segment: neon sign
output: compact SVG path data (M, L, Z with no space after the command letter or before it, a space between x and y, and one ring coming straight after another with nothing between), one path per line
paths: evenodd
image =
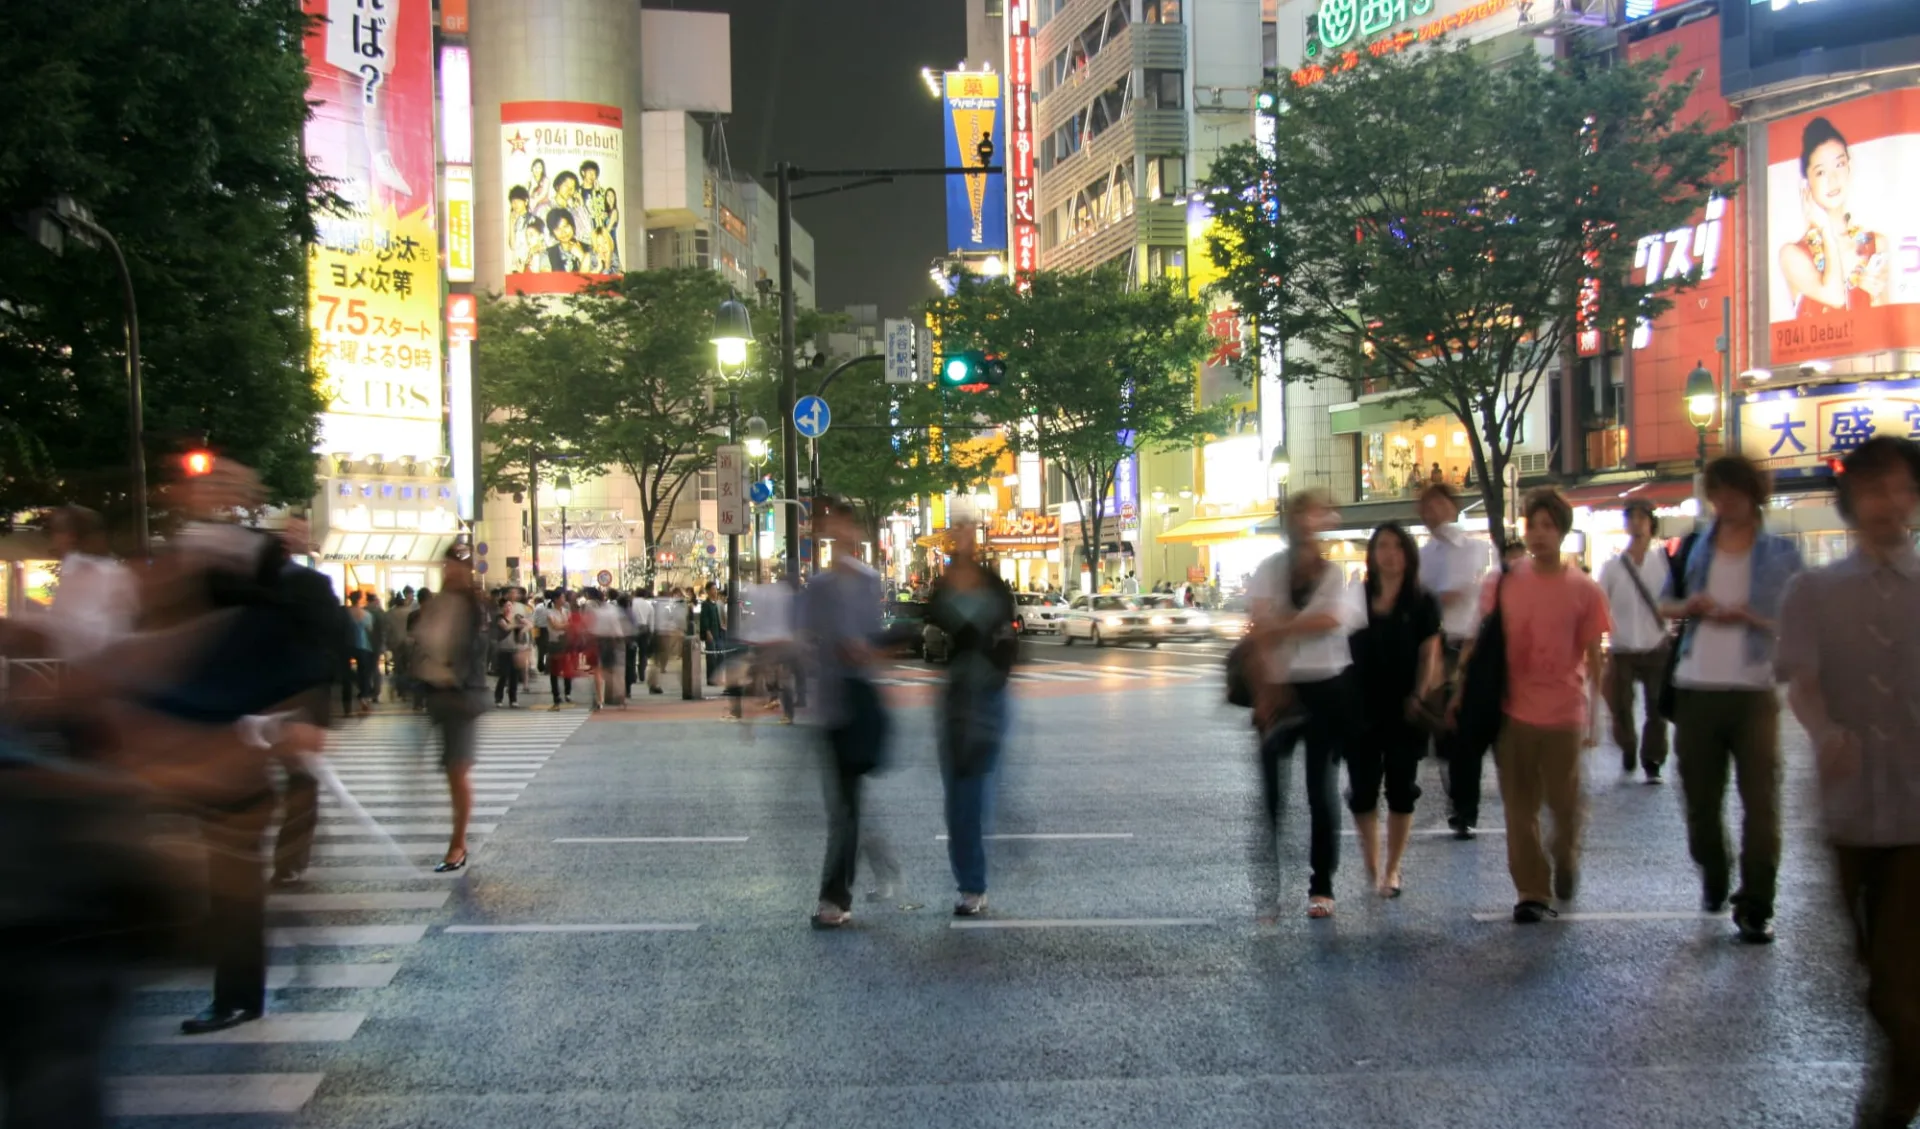
M1702 222L1642 237L1635 248L1635 270L1641 273L1640 284L1649 287L1672 282L1703 282L1712 279L1718 266L1727 202L1722 196L1709 198ZM1646 348L1652 341L1652 326L1645 318L1637 322L1632 339L1632 348Z
M1026 290L1038 265L1038 230L1035 201L1032 105L1033 74L1031 0L1010 0L1007 7L1008 111L1009 170L1008 181L1012 228L1011 278L1017 289Z
M1514 9L1523 0L1483 0L1433 19L1415 28L1409 27L1341 52L1324 63L1310 64L1291 73L1294 85L1305 86L1324 80L1329 74L1357 67L1361 49L1377 57L1404 50L1416 44L1436 40L1463 27L1478 23ZM1337 48L1351 42L1358 33L1372 34L1375 27L1384 32L1407 18L1432 12L1434 0L1325 0L1317 16L1317 38L1310 38L1306 49L1309 57L1320 55L1322 48ZM1381 24L1380 10L1385 10L1392 16Z

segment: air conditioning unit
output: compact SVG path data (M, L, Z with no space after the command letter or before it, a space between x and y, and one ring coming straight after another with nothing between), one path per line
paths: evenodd
M1549 468L1549 456L1545 453L1515 453L1512 463L1523 477L1533 475L1542 475L1547 473Z

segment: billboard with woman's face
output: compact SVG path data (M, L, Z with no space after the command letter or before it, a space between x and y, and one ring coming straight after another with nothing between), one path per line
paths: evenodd
M1920 207L1912 195L1920 180L1920 89L1883 93L1772 123L1768 128L1767 226L1770 284L1771 361L1777 365L1920 346Z

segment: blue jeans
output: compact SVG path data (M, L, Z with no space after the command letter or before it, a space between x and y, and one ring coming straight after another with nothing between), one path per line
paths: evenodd
M940 752L950 862L958 891L963 894L985 894L987 887L987 863L984 840L991 826L994 778L1004 736L1007 711L1007 692L1004 687L989 691L979 691L972 695L970 708L957 706L950 696ZM961 739L969 742L964 775L954 750Z

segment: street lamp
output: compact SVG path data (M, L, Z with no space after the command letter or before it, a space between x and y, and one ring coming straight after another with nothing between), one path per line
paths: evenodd
M748 460L757 469L764 466L770 456L770 442L768 438L768 425L762 417L756 415L749 418L746 423L745 453Z
M738 421L738 371L747 361L752 332L747 307L736 299L729 298L717 308L711 340L715 347L720 379L728 389L728 442L737 439ZM738 533L729 532L728 537L726 604L726 631L730 634L739 627ZM734 715L738 717L739 697L734 696Z
M1289 455L1284 440L1275 446L1270 458L1270 474L1279 495L1283 496L1290 477L1291 467Z
M743 303L731 298L722 303L716 311L714 329L710 341L715 345L719 364L723 370L740 366L746 362L752 335L748 310Z
M1713 422L1718 402L1718 393L1713 373L1705 368L1703 362L1697 362L1696 368L1688 374L1684 394L1688 419L1697 431L1697 443L1696 470L1704 470L1707 446L1707 431Z
M561 588L564 593L568 587L568 522L567 509L571 501L571 482L569 472L562 470L556 481L553 496L560 509L561 523L562 582Z

